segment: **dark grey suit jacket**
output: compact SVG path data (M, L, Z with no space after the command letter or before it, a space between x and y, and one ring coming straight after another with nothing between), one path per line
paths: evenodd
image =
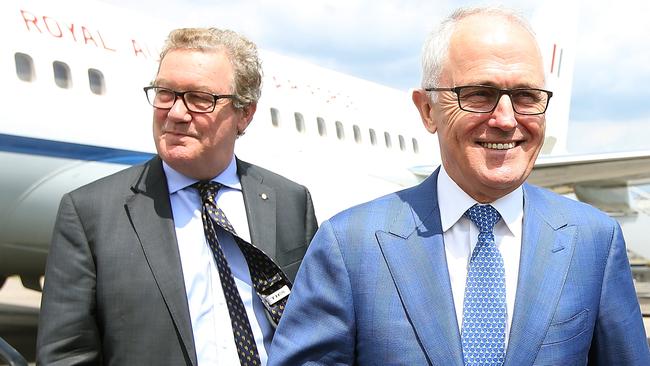
M62 198L47 262L37 341L37 363L47 365L105 364L116 365L197 365L197 359L166 179L159 156L142 165L135 166L87 185L67 194ZM293 281L307 247L317 228L311 197L306 188L264 169L238 160L237 166L242 188L252 242L274 259ZM263 192L268 199L260 198Z

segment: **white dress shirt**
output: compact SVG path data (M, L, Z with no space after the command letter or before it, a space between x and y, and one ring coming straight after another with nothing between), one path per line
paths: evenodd
M163 166L168 182L170 198L188 302L196 351L199 365L239 365L239 360L231 326L231 321L213 254L205 238L201 214L201 198L197 189L187 187L197 181L181 174L163 162ZM267 350L272 340L273 329L265 314L263 305L253 289L248 267L246 261L233 236L220 227L216 227L218 239L232 272L250 322L262 365L267 363ZM250 243L250 235L241 186L237 172L234 155L229 165L220 175L211 180L225 185L219 190L216 200L217 205L221 208L239 236Z
M477 202L463 191L448 175L442 165L438 177L437 190L447 262L459 330L462 329L463 303L470 256L478 240L479 229L468 219L464 217L464 213ZM505 270L507 317L506 332L506 347L508 343L517 286L521 246L523 215L523 189L519 186L516 190L490 204L500 213L502 219L496 225L494 229L495 242L503 258Z

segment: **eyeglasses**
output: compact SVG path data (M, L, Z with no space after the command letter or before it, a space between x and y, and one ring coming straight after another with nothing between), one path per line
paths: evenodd
M189 91L179 92L166 88L154 86L148 86L143 88L149 103L154 107L160 109L171 109L178 98L181 98L188 111L199 113L209 113L214 111L216 104L219 99L238 99L237 95L227 94L222 95L199 91Z
M476 113L490 113L495 110L502 95L509 95L514 112L523 115L537 115L545 113L549 100L553 94L551 91L541 89L531 88L500 89L492 86L474 85L468 86L461 86L450 88L426 88L425 91L453 91L457 96L458 104L461 110Z

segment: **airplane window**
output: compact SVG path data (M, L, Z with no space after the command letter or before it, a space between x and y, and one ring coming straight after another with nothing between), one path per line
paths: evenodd
M105 93L105 82L104 77L102 72L96 69L89 68L88 70L89 84L91 92L98 95L101 95Z
M29 55L22 53L15 53L15 59L16 73L19 79L23 81L30 82L34 81L35 77L35 74L33 60Z
M388 132L384 132L384 135L386 148L390 148L392 147L392 143L390 135Z
M327 136L327 131L325 122L323 118L319 117L317 117L317 124L318 132L320 136Z
M294 114L295 118L296 130L301 133L304 133L305 131L305 126L304 119L302 114L298 112L295 112Z
M413 138L412 137L412 142L413 152L417 154L418 152L419 154L419 145L417 139Z
M342 124L340 121L336 121L335 125L336 127L337 138L342 141L345 137L344 129Z
M362 142L361 133L359 128L357 125L353 125L353 130L354 138L357 143L361 143Z
M372 145L376 145L377 143L376 133L374 129L370 128L369 131L370 141Z
M60 61L54 61L53 66L54 76L56 85L61 88L68 89L72 87L72 83L71 74L69 66L65 63Z
M273 126L275 127L279 127L280 123L280 115L278 109L274 108L270 108L271 116L271 121Z
M406 146L404 137L402 135L398 135L398 138L400 150L404 151L406 150Z

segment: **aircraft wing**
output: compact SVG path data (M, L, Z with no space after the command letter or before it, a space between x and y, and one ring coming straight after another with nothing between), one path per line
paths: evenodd
M540 156L527 182L552 189L560 193L570 193L576 185L595 183L602 185L624 185L628 182L650 181L650 150L594 154L554 156Z
M542 155L537 160L534 168L528 179L530 183L551 189L559 193L572 193L577 185L597 184L601 186L618 186L625 185L629 182L638 183L650 182L650 149L641 151L619 152L595 154L547 156ZM422 179L431 174L438 167L426 165L409 168L411 172Z

